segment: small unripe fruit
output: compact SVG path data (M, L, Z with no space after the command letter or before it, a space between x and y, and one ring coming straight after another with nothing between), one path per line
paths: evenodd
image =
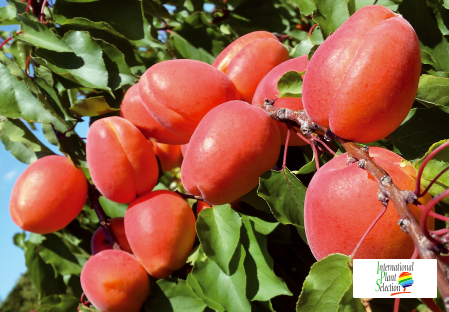
M126 236L124 228L124 218L118 217L119 218L114 218L110 220L110 227L116 239L122 250L127 252L132 253L132 251ZM94 233L92 237L91 244L91 248L92 256L104 250L112 249L111 245L105 241L106 239L104 231L101 225Z
M40 234L44 234L57 231L68 225L81 211L87 199L87 180L82 170L75 167L70 160L65 157L53 155L55 156L47 156L38 160L33 163L20 175L15 184L12 192L10 204L10 212L14 223L24 230Z

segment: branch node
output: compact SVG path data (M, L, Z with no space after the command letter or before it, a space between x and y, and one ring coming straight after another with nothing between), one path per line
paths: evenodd
M408 228L411 222L409 221L411 220L405 219L399 219L398 222L398 224L403 232L405 233L409 233L409 232Z
M368 153L369 151L369 147L365 145L364 144L361 148L364 152Z
M360 159L357 163L358 167L364 169L366 169L366 160L362 159Z
M407 203L409 204L413 204L417 201L418 197L417 196L414 192L405 190L407 191L403 191L404 197Z
M277 116L279 119L283 119L282 120L286 118L286 109L284 108L280 108L277 112Z
M379 188L377 195L378 199L384 206L388 206L389 201L389 197L380 189Z
M348 154L347 157L346 165L348 166L353 164L353 163L357 162L357 159L353 157Z
M381 179L381 181L382 185L386 186L392 182L392 180L390 176L386 175L384 175Z
M275 99L270 100L268 99L264 99L264 101L263 105L268 106L273 106L275 102Z

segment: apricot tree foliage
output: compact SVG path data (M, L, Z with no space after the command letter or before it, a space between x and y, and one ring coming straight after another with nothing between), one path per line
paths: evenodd
M412 163L405 163L413 177L425 163L425 170L417 175L423 189L429 186L429 193L435 196L449 189L449 174L439 174L449 166L448 148L430 159L426 157L445 144L449 136L449 82L448 5L446 1L396 0L331 0L209 0L121 0L32 0L26 1L8 0L8 5L0 9L0 25L18 25L21 30L2 34L0 58L0 136L6 150L19 160L29 164L54 153L45 145L53 144L78 167L82 168L89 181L88 199L79 215L63 229L50 234L16 234L13 240L24 252L27 268L40 299L37 311L97 311L82 295L80 277L82 269L91 255L90 239L101 223L106 230L105 239L112 240L109 218L124 217L128 205L105 199L92 184L86 158L86 143L73 130L76 124L121 115L126 118L127 111L119 109L125 94L153 64L172 59L190 59L210 64L231 42L250 32L262 30L276 34L249 50L247 58L262 58L272 49L278 49L282 55L269 62L279 63L289 58L311 58L317 47L359 9L375 3L399 13L410 23L418 35L422 67L415 102L400 126L385 138L369 144L394 151ZM305 132L304 142L312 142L311 147L290 147L287 159L281 151L276 167L263 173L256 188L241 196L242 202L225 204L201 211L196 222L197 237L186 264L166 278L157 280L151 277L150 295L141 309L145 311L305 311L310 308L316 311L365 311L364 303L352 297L352 279L349 256L332 255L316 263L308 245L304 227L304 204L307 187L317 167L331 160L334 153L346 151L377 179L383 174L368 155L354 143L340 139L327 148L320 144L324 133ZM270 117L286 124L281 129L284 139L296 133L286 130L296 126L306 129L312 123L302 111L281 110L290 106L279 103L262 107ZM279 97L301 98L302 73L289 72L283 76L276 74ZM441 240L435 243L425 227L421 234L441 250L418 247L421 256L441 256L447 242L445 224L437 220L436 227ZM157 190L173 190L186 194L177 169L159 175ZM256 69L249 67L247 76L237 72L230 78L250 103L247 93L256 91L256 84L244 90ZM182 144L193 131L189 125L181 124L184 129L171 128L172 140ZM373 311L392 311L393 300L373 300L368 303ZM111 159L118 156L99 151L95 159L95 166L112 163ZM88 285L101 272L91 265L82 275ZM188 71L193 79L206 80L202 64ZM410 299L401 301L401 311L413 310L422 302ZM39 141L31 130L35 123L41 123L46 142ZM146 234L146 228L134 228L131 246ZM194 211L202 204L195 195L185 195ZM443 311L444 305L442 299L422 301L435 311L437 303ZM195 95L212 93L212 89L185 92L195 104ZM42 198L55 191L50 181L44 181ZM435 209L440 214L448 213L446 197ZM189 167L204 179L217 172L201 173L201 166ZM224 172L219 178L239 179L239 172ZM357 218L363 218L366 208L361 200ZM376 64L380 79L386 79L382 64ZM218 162L203 165L211 171L220 166ZM150 258L146 250L139 250L137 257ZM146 239L162 248L157 236ZM240 138L228 137L228 149ZM114 266L103 268L110 273L121 270ZM174 84L172 93L177 97L183 97ZM397 207L403 207L398 198L391 198ZM219 152L227 156L235 151L225 150ZM158 79L146 73L147 81ZM408 211L399 209L401 219ZM115 178L102 175L104 182ZM382 189L386 193L394 189L389 186ZM199 143L201 132L193 137ZM91 148L101 150L102 146L95 144ZM106 173L112 173L117 168L108 168ZM449 285L442 280L441 290ZM129 307L140 305L130 300ZM416 196L422 191L417 184ZM257 140L248 135L245 140ZM165 213L159 206L157 213ZM178 79L175 72L171 81ZM393 54L391 60L401 57ZM192 233L192 224L186 224Z

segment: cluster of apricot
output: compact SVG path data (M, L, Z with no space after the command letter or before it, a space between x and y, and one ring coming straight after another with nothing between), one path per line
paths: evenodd
M237 39L220 54L212 65L192 60L170 60L156 64L145 72L138 83L127 91L121 107L121 117L104 118L92 123L87 136L87 162L93 182L104 197L119 203L130 203L124 219L111 219L111 228L123 250L114 250L106 243L102 228L96 231L92 240L92 254L81 274L82 287L90 301L101 311L139 311L149 292L149 281L147 273L156 278L164 278L183 266L195 240L195 217L188 203L179 195L170 191L152 191L158 180L157 154L164 172L180 165L183 156L181 169L183 186L190 194L202 197L205 201L200 208L233 202L257 186L261 174L274 166L279 156L280 148L287 136L287 126L270 118L265 111L255 106L263 104L266 99L275 101L274 106L306 111L310 118L324 130L329 129L342 138L363 143L381 139L396 129L410 110L416 92L421 66L419 44L413 28L400 16L381 6L368 6L358 11L320 46L308 64L307 55L290 60L288 51L273 34L263 31L254 32ZM347 165L344 153L329 162L314 176L307 192L305 207L305 227L310 246L317 259L335 252L350 253L383 205L377 199L377 186L369 174L355 164ZM25 230L40 233L48 233L61 229L77 216L86 201L88 183L82 171L62 156L49 156L36 161L18 179L11 198L11 214L15 223ZM392 258L406 256L414 250L411 241L396 225L398 218L390 208L381 225L372 230L357 257ZM402 189L413 189L414 180L400 164L402 157L384 149L372 148L370 153ZM293 97L279 98L278 81L288 71L304 72L303 99ZM295 136L288 145L305 145L304 141ZM58 190L46 197L42 197L44 187ZM412 207L414 213L419 216L418 208Z

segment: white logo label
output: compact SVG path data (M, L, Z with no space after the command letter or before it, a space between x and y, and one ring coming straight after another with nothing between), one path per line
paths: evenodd
M437 298L437 259L353 259L353 298Z

